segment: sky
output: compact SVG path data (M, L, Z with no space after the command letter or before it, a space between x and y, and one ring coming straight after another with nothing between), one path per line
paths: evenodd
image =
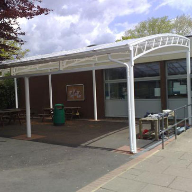
M47 54L55 52L74 49L88 46L94 44L99 44L115 42L115 40L120 38L126 30L135 28L133 27L140 22L152 17L160 17L167 16L171 19L173 19L177 16L184 14L192 15L192 0L53 0L42 0L41 6L53 10L50 14L38 16L30 20L23 19L19 19L21 29L27 34L22 37L26 42L22 49L29 49L30 51L27 56Z

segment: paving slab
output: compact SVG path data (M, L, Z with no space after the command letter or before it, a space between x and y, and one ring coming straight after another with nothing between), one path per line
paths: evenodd
M116 192L114 190L110 190L101 188L98 190L96 191L98 192Z
M163 165L162 164L173 166L176 167L180 167L187 168L192 162L191 160L183 159L179 159L169 158L165 158L163 159L160 161L159 161L157 165L159 164Z
M192 153L184 153L184 155L180 157L180 159L185 160L191 161L192 163Z
M183 133L179 136L178 135L178 139L173 141L173 142L170 143L168 148L166 148L166 151L173 151L188 152L192 153L192 147L191 149L192 141L191 139L192 129L188 129L190 130L186 130L188 131Z
M129 192L127 191L134 192L140 192L142 188L143 189L147 184L145 183L139 182L132 180L122 178L118 177L114 180L110 181L110 182L103 186L102 187L102 188L110 190L113 190L117 192Z
M126 172L119 176L121 178L130 179L134 179L138 176L128 173L129 172Z
M103 186L106 189L117 191L128 191L132 192L132 190L128 190L128 183L134 187L136 183L133 181L137 181L139 185L145 184L141 190L137 188L136 191L139 190L139 192L184 192L192 192L192 146L192 129L189 129L188 131L179 135L177 140L173 140L172 142L165 146L165 150L162 150L157 147L156 151L152 150L153 152L147 154L150 156L143 159L138 157L139 163L137 163L132 167L127 169L126 171L119 175L111 181ZM123 181L126 180L126 182Z
M151 156L151 157L146 159L145 161L148 162L153 163L157 163L163 160L164 159L166 158L162 156L156 156L155 155Z
M187 168L192 170L192 163L190 163L190 164Z
M130 170L125 172L121 175L119 176L124 176L122 175L126 176L128 174L136 176L140 175L144 172L146 171L142 170L141 170L133 168L132 169L128 169Z
M180 177L177 177L171 184L169 187L175 189L183 191L190 192L192 191L192 183L191 179L184 178Z
M148 161L142 161L142 162L135 166L134 168L137 169L146 171L156 173L161 173L169 167L169 165L157 163L152 163Z
M170 185L173 180L174 180L176 176L162 174L147 172L145 172L135 178L134 179L134 180L147 183L152 184L153 184L166 187L166 186Z
M174 159L178 159L182 157L185 153L186 152L180 151L171 151L167 149L167 146L166 149L162 150L161 150L153 156L164 157L171 159L169 158Z
M184 190L177 190L165 187L154 185L148 184L150 185L148 185L140 192L181 192Z
M170 166L170 167L166 169L163 173L168 175L177 176L183 177L186 178L192 179L192 170L190 169L178 167L172 166Z
M121 175L126 174L128 174L137 176L142 174L142 173L146 171L142 170L133 168L132 169L128 169L130 170L125 172Z

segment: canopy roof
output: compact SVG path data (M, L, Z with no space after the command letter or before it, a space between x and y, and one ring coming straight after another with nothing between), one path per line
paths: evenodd
M133 58L134 60L152 51L165 47L175 46L184 47L185 49L190 47L190 40L187 38L179 35L173 34L159 34L136 39L131 39L113 43L99 45L72 50L68 51L64 51L55 53L23 58L18 60L13 60L5 61L0 64L0 71L4 75L9 69L12 76L29 76L51 74L65 73L69 72L84 71L96 69L101 69L115 67L120 67L121 65L113 62L108 59L109 54L113 58L120 61L129 62L130 54L130 50L133 50Z

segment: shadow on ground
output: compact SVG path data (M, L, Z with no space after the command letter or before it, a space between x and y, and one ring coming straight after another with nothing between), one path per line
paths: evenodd
M52 122L48 120L46 122L42 122L38 119L39 120L32 120L32 134L37 136L37 138L33 138L32 141L65 146L72 147L79 147L79 146L87 148L96 148L110 151L116 149L125 145L129 145L129 132L127 126L127 121L98 121L78 120L66 121L64 126L54 126ZM17 138L22 135L26 135L26 124L19 125L18 123L10 124L0 128L0 137L13 138ZM148 145L152 141L142 140L137 141L139 148L143 148Z
M54 126L51 121L50 123L49 121L43 123L38 120L33 120L32 123L32 134L43 136L45 137L41 138L32 140L45 143L61 145L73 147L77 147L84 143L107 134L109 134L112 132L116 132L121 131L123 127L126 127L127 123L125 122L112 122L96 121L98 122L80 120L66 121L65 125L61 126ZM17 124L5 125L6 126L0 128L0 137L5 137L10 138L26 134L26 129L25 124L21 125Z
M2 191L11 192L19 192L23 191L28 192L34 191L41 192L45 192L49 191L56 192L61 191L70 192L74 192L106 174L127 162L134 156L128 153L120 153L123 151L115 149L124 149L124 147L129 145L127 122L103 121L91 121L79 120L67 121L64 126L53 126L51 120L41 124L40 120L32 120L32 134L38 137L33 138L32 142L23 140L12 139L26 134L26 124L20 125L17 123L0 127L0 155L1 159L0 170L0 183ZM140 147L148 145L151 141L145 140L138 140L137 143Z

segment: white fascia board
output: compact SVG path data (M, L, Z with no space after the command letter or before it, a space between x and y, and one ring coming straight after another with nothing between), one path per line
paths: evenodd
M59 70L57 64L54 64L57 66L53 67L49 67L45 65L47 64L42 64L46 67L45 68L41 68L37 69L37 65L31 66L26 66L25 70L24 68L17 71L16 72L15 76L21 76L32 75L31 73L33 72L35 73L36 71L38 75L39 74L42 73L39 71L47 70L47 71L51 70L58 69L59 72ZM77 63L79 64L72 63L66 66L66 69L63 70L67 70L67 67L71 67L72 66L80 68L78 69L80 70L82 65L91 65L91 66L95 64L95 66L99 65L100 64L108 63L110 61L108 60L105 60L101 61L95 61L88 63ZM164 52L159 53L149 54L141 56L140 58L144 58L158 56L173 54L184 53L187 51L185 50L180 50L176 51ZM127 57L125 58L119 58L116 60L123 61L127 61L131 58ZM112 64L106 64L106 67L104 67L105 68L109 68L110 65L114 65ZM88 66L86 67L82 67L83 68L81 69L88 68ZM51 63L47 63L48 66ZM102 66L101 66L103 70L103 65ZM119 67L123 67L121 66L116 66ZM134 63L137 64L137 63L138 62ZM29 74L26 73L30 72L29 73ZM7 68L6 70L8 70ZM72 70L71 68L70 70ZM39 72L41 73L38 73ZM18 75L17 74L18 72ZM24 74L21 74L22 73Z
M4 64L0 64L0 69L13 68L13 67L26 66L33 65L42 64L50 62L54 62L64 60L80 59L84 58L88 57L87 58L95 56L104 55L113 53L124 52L129 50L128 47L127 43L126 45L121 46L113 47L109 49L108 48L106 49L93 50L79 53L74 53L66 55L57 56L53 57L41 58L33 60L19 61L14 61L14 60Z
M12 76L0 77L0 81L2 79L4 79L18 78L31 77L40 76L51 75L49 74L54 75L68 73L73 73L78 72L89 71L96 70L107 69L120 67L124 67L122 64L122 66L118 64L110 64L112 65L97 66L93 67L92 65L92 67L82 68L76 68L68 70L59 71L51 72L42 73L32 74L28 74L18 75Z

